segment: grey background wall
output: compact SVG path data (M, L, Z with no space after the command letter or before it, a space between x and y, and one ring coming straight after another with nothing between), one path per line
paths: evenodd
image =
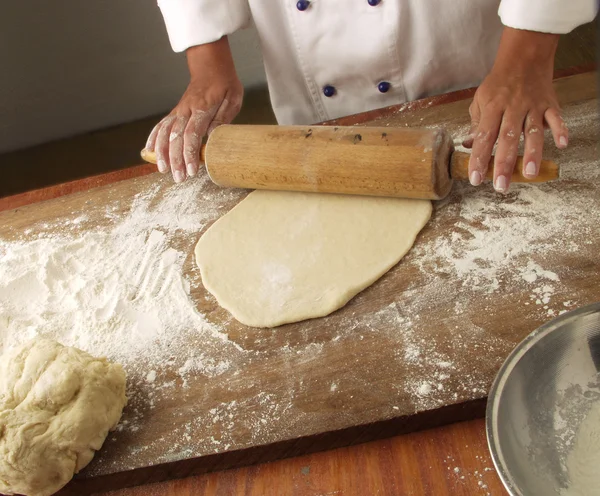
M175 104L185 88L188 76L183 54L174 54L171 50L160 12L154 0L22 0L3 3L0 19L0 153L9 151L165 112ZM264 84L265 77L256 34L252 28L234 34L230 39L240 78L247 87Z

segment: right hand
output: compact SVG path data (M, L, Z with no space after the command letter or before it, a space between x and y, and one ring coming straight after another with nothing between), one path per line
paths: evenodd
M222 124L230 123L240 111L243 95L243 87L237 76L226 36L225 37L216 42L192 47L186 51L191 79L185 92L176 107L154 127L146 143L146 150L155 152L157 156L157 166L160 173L171 172L176 183L182 182L189 176L196 176L200 166L200 149L203 137L211 133L214 128Z

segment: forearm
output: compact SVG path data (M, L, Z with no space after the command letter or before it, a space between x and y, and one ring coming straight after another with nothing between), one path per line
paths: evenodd
M225 36L215 42L189 47L186 51L188 66L192 83L200 79L205 80L209 79L218 74L222 74L225 72L235 72L233 58L227 36Z
M513 74L517 75L524 69L537 69L541 71L546 72L545 76L552 78L554 63L554 58L558 43L559 35L516 29L505 26L501 39L496 59L494 64L493 71L506 71L506 75L510 77Z

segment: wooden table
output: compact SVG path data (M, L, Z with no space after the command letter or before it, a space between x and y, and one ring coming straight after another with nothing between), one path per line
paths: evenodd
M363 444L236 469L104 493L103 496L151 496L268 495L318 495L322 496L405 495L501 495L506 493L495 471L487 448L484 421L479 419ZM0 211L12 209L154 172L156 166L142 165L136 167L0 199Z
M267 496L292 496L392 496L424 495L439 496L501 496L507 494L494 469L487 447L483 420L474 420L368 443L258 465L106 493L102 496Z
M217 472L183 480L111 493L122 496L142 494L162 495L205 494L448 494L503 494L502 486L494 472L487 450L482 420L475 420L365 444L224 472ZM151 166L141 166L132 169L83 180L0 200L0 210L5 210L132 177L148 174L155 169ZM410 104L406 111L469 98L473 91L466 90ZM338 124L354 124L388 116L398 112L398 108L394 107L334 121Z
M104 493L103 496L151 496L268 495L318 495L322 496L405 495L502 495L506 493L495 471L487 448L484 421L479 419L367 443L231 470L211 473L193 477ZM136 167L0 199L0 211L12 209L154 172L155 165L142 165Z

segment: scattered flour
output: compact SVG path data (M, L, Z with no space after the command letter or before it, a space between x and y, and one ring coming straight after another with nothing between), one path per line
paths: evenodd
M578 148L577 138L583 143L600 132L600 124L593 117L596 110L592 101L567 110L565 117L573 136L571 147L560 155L561 181L535 185L513 184L509 193L502 197L487 185L476 190L466 183L456 183L450 198L437 204L431 226L439 234L424 243L417 243L413 249L417 262L424 273L458 277L466 289L485 295L499 294L518 286L528 289L531 301L540 313L550 317L557 315L563 310L551 298L564 290L561 280L571 269L567 263L552 263L559 258L576 257L592 243L590 234L597 232L600 207L594 191L589 188L589 182L600 176L600 162L592 148ZM466 151L459 143L467 128L463 127L455 131L457 150ZM448 219L452 219L453 229L448 229Z
M515 272L520 273L524 281L533 283L541 276L558 282L558 275L543 268L530 257L543 255L548 251L556 248L555 233L571 229L571 234L578 229L584 229L575 218L583 205L576 205L555 191L545 191L543 187L524 185L514 185L512 197L499 200L495 192L488 190L471 195L470 186L457 185L454 193L462 198L459 202L439 207L451 209L458 220L454 229L437 237L426 245L416 245L424 271L428 270L433 259L436 271L442 272L450 270L456 274L469 289L492 293L498 291L505 277L514 277ZM561 244L560 248L569 251L577 249ZM552 209L547 206L553 204Z
M426 382L422 382L418 387L415 393L419 396L425 396L431 393L432 389L432 387L430 383Z
M228 371L231 367L231 361L227 360L216 360L211 356L206 356L203 352L199 356L188 358L184 364L178 370L179 375L184 379L184 385L187 385L187 379L190 372L194 375L201 374L211 378L222 374Z
M123 213L123 201L115 197L100 207L88 204L95 211L93 216L71 214L35 224L25 230L9 231L6 238L0 237L0 352L40 334L122 363L127 372L129 403L115 435L108 436L107 443L123 443L126 455L99 457L85 471L90 475L135 468L140 461L159 463L228 450L232 446L263 444L287 435L286 424L274 430L272 426L291 416L291 400L263 390L264 385L254 384L250 392L245 391L237 375L263 352L252 347L252 338L258 331L249 335L250 347L243 347L226 334L227 324L212 324L201 310L204 299L190 294L201 285L200 273L192 259L191 250L182 248L193 243L204 226L221 215L221 208L242 198L244 193L236 190L220 190L212 185L206 193L204 177L179 185L152 183L148 177L138 180L145 186ZM315 360L324 346L318 342L290 348L290 355L302 360ZM173 426L169 431L157 430L151 426L160 424ZM180 408L172 408L177 398Z
M453 455L448 455L442 458L448 472L447 479L450 483L454 485L456 489L461 488L457 493L463 494L467 487L472 490L476 481L477 491L469 494L478 494L482 496L492 496L489 488L490 478L496 478L494 467L483 467L475 470L455 465L453 466L457 461ZM475 455L475 465L480 466L486 463L492 463L489 459L489 455ZM464 448L469 449L468 444Z
M516 186L502 199L488 186L476 189L458 183L449 199L438 203L431 223L404 261L421 271L415 281L397 281L387 295L391 303L378 312L363 312L369 289L355 297L353 311L333 314L322 331L323 342L317 342L303 329L258 331L234 339L197 309L190 293L199 285L199 276L187 249L184 253L176 236L195 237L202 227L220 215L224 198L204 198L202 178L162 191L158 184L136 195L126 216L116 198L101 207L89 204L89 210L102 208L103 222L91 226L87 214L73 213L70 219L58 219L30 227L15 240L0 240L0 351L40 334L123 363L128 373L133 396L120 429L133 434L146 425L154 407L174 393L190 396L184 412L166 409L153 412L175 426L165 439L143 439L145 428L128 439L128 455L144 454L157 464L192 454L214 453L254 443L264 444L297 434L297 425L312 425L314 411L292 409L295 401L305 405L315 387L350 399L368 395L374 387L390 387L389 415L400 415L485 396L490 378L516 343L486 330L485 323L501 317L493 314L499 300L508 290L524 290L524 302L542 319L581 304L577 295L563 288L571 267L552 263L557 253L577 255L583 250L589 250L600 214L596 190L588 182L599 175L598 163L590 157L575 153L563 156L560 185ZM268 390L268 383L240 390L234 380L247 364L272 351L274 342L280 345L271 362L284 369L281 379L287 387ZM361 345L356 347L356 364L323 361L340 342L359 334ZM298 368L315 364L338 367L334 383L324 374L322 384L303 383ZM402 377L396 384L362 384L361 375L367 367L388 367ZM576 136L597 132L598 124L588 119L573 120L566 116L576 146ZM386 362L369 354L371 342L384 339L388 344ZM191 377L212 382L211 387L199 392L187 387ZM485 302L483 316L469 314L473 296ZM208 408L205 393L219 387ZM168 453L152 451L170 441ZM393 294L402 294L402 306L393 300ZM233 200L242 197L237 193L222 192ZM423 329L437 330L425 340ZM435 314L436 307L448 310L446 315ZM352 412L357 417L365 410L361 407ZM333 411L332 420L344 417ZM479 487L485 495L485 478Z
M526 268L520 270L522 279L527 282L532 283L539 279L545 279L554 281L558 281L560 280L557 274L551 271L545 270L536 263L532 261L529 261Z
M0 352L38 335L50 337L70 346L75 346L96 355L103 355L124 365L131 381L158 385L156 370L171 366L181 371L180 380L191 371L213 375L222 374L232 365L231 358L242 355L244 351L228 339L223 330L212 324L198 311L190 296L191 281L182 275L188 255L174 247L171 238L173 232L184 232L194 237L206 222L217 216L216 212L200 211L196 199L200 186L198 180L170 190L158 201L159 184L155 184L147 192L136 194L128 215L116 214L118 204L114 201L105 207L107 226L79 231L80 226L87 221L86 216L45 225L37 236L18 240L9 242L0 240ZM211 359L206 358L206 352L198 353L198 348L211 351ZM201 342L199 347L190 346L190 342Z
M494 372L516 343L510 341L510 333L489 332L490 321L511 323L505 312L515 303L515 294L520 295L518 302L526 308L520 313L530 318L529 323L518 325L529 330L573 308L589 302L574 280L585 279L587 266L596 260L593 245L600 220L600 205L595 178L600 177L598 150L588 144L597 141L600 130L595 101L587 101L566 109L564 116L572 136L568 150L557 152L547 131L544 156L559 162L561 181L535 185L513 184L508 195L499 195L487 184L479 188L456 182L449 198L436 203L432 219L403 263L418 266L422 276L414 289L409 282L402 287L402 304L394 303L371 318L373 327L390 327L400 330L402 343L397 352L397 359L406 365L403 374L415 409L436 408L449 403L449 398L459 401L466 396L485 396L489 385L487 374ZM454 138L457 151L470 152L460 145L470 127L466 125L445 125ZM411 104L398 108L395 125L408 125L403 120ZM424 124L434 128L437 120L432 113ZM437 329L424 339L423 329ZM432 311L438 316L435 320L427 318ZM438 315L442 308L446 315ZM450 364L446 370L441 364Z

